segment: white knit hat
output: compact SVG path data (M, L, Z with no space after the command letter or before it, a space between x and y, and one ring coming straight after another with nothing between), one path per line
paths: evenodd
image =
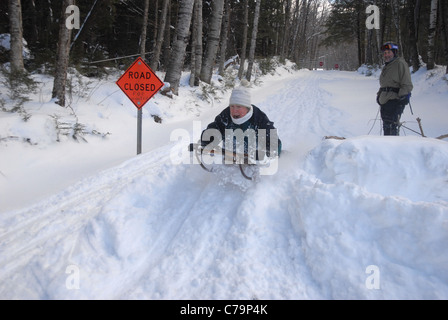
M247 88L243 86L239 86L233 90L230 98L229 105L238 105L246 107L251 110L251 94L248 88Z

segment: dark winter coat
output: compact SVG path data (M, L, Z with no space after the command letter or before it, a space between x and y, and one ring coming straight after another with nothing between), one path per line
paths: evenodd
M266 152L269 157L270 155L270 148L271 134L275 140L275 136L277 136L278 146L277 154L280 155L282 147L281 141L278 137L274 123L270 121L266 114L257 107L252 104L253 112L252 118L240 125L233 123L230 112L230 107L225 108L215 119L214 122L210 123L203 132L201 138L201 144L205 146L215 139L206 139L203 134L210 129L217 129L221 135L221 140L223 140L223 147L226 148L225 144L226 140L226 129L234 130L240 129L247 134L249 129L254 130L256 138L256 147L258 151ZM245 146L243 151L247 154L250 149L248 145L248 140L247 135L244 139ZM266 146L266 150L258 150L259 144L264 145L261 141L262 138L265 142ZM234 151L236 147L235 138L233 147ZM266 135L264 135L264 131L259 129L265 129Z

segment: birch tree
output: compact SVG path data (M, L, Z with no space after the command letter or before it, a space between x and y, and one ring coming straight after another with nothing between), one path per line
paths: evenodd
M167 16L167 21L165 25L164 36L162 46L162 51L163 61L163 65L160 60L159 63L159 68L162 67L165 71L167 68L168 64L170 60L171 52L171 41L172 37L171 32L171 0L169 0Z
M202 0L197 0L197 26L196 30L197 34L196 34L195 63L196 67L195 68L194 86L199 86L201 68L202 68L203 46L203 17L202 12L203 8L203 4Z
M434 48L435 38L437 19L437 12L438 0L431 0L431 7L429 21L428 41L427 62L427 69L429 70L433 69L435 65L434 58Z
M180 0L179 5L178 18L176 34L173 43L168 68L165 77L165 82L169 82L173 91L173 93L177 95L185 57L186 49L189 39L189 33L193 9L194 0Z
M22 40L23 36L22 13L21 0L9 0L8 4L9 16L10 40L10 53L11 73L21 73L25 71L24 67L23 54L23 44Z
M59 24L59 37L57 49L57 54L55 70L55 75L52 96L57 104L65 108L65 96L67 76L67 71L69 63L70 46L71 36L71 29L67 28L66 24L66 20L67 16L66 11L67 7L74 4L74 0L64 0L62 5L61 16Z
M189 83L191 87L199 85L201 67L202 65L202 51L203 53L202 44L202 30L203 26L202 19L202 0L195 0L194 8L193 13L192 43L191 62L191 70L190 79Z
M224 70L224 66L226 59L227 44L228 32L230 20L230 10L231 12L230 0L225 0L225 12L222 27L221 37L220 56L218 72L221 76L223 74Z
M163 0L163 5L161 14L159 27L158 29L157 38L154 45L154 49L153 58L151 62L150 66L153 71L157 71L159 64L160 56L164 39L164 32L166 24L167 18L168 6L170 2L170 0Z
M207 41L205 57L203 63L201 70L201 74L200 79L206 83L210 83L212 78L213 68L215 64L220 38L221 26L223 15L224 4L224 0L213 0L212 3L212 15L211 20L209 26L209 32L207 37Z
M256 0L256 6L255 10L253 27L252 32L251 44L249 52L249 56L248 61L249 61L248 68L246 76L246 79L250 82L251 79L253 66L254 62L256 43L257 36L258 30L258 26L260 11L261 0Z

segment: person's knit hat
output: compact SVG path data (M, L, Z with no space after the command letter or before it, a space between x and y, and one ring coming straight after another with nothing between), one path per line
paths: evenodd
M251 103L251 94L248 88L242 85L233 90L231 96L230 95L229 105L238 105L246 107L250 110L252 108Z

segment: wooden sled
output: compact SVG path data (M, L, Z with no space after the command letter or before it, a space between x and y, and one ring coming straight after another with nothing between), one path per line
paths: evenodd
M213 172L213 166L208 166L207 161L204 160L204 157L211 159L215 157L222 157L222 159L216 159L219 164L230 165L238 165L241 173L245 179L249 180L253 180L255 176L255 170L253 170L253 166L257 166L258 162L257 160L253 159L247 154L241 154L224 149L220 147L214 149L210 149L203 146L197 143L191 143L189 146L189 151L194 152L199 164L204 170L209 172ZM252 174L250 173L252 170Z

